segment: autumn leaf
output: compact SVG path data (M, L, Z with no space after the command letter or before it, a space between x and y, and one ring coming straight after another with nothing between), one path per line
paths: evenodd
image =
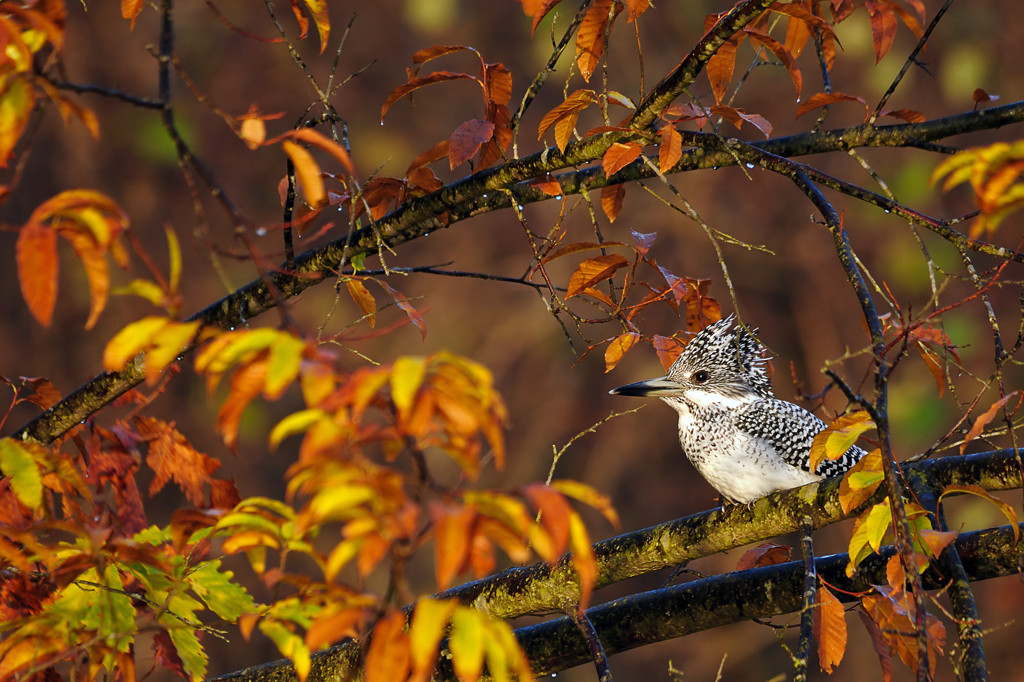
M567 292L565 298L570 298L599 282L612 277L615 271L628 265L628 261L623 256L616 254L610 254L586 260L582 262L571 276Z
M433 672L440 642L452 614L457 607L457 602L453 600L443 600L424 598L416 603L409 630L409 638L412 667L412 676L410 680L414 682L427 682Z
M720 104L724 99L734 71L736 50L739 44L739 40L734 37L723 43L709 60L705 69L711 85L716 104Z
M605 176L609 178L623 168L631 163L639 157L642 152L642 147L637 143L614 143L604 154L602 158L602 166Z
M22 442L9 438L1 438L0 443L0 472L10 480L11 487L20 502L33 511L41 507L43 499L43 481L40 463L45 461L46 451L41 445L28 442Z
M24 132L35 103L32 88L26 79L11 74L4 77L0 82L0 110L4 115L0 117L0 166L6 167L14 149Z
M898 24L896 15L890 2L884 2L880 0L865 0L864 5L869 13L873 47L876 59L876 65L886 55L893 45Z
M311 208L317 208L326 203L326 192L320 168L310 153L296 143L289 140L282 141L282 146L294 166L296 178L304 200Z
M816 93L799 104L796 114L796 119L811 111L818 108L836 103L849 101L861 103L865 109L865 121L870 116L870 108L866 100L862 97L833 92L834 93Z
M545 132L555 125L555 137L558 148L564 152L571 137L580 113L597 101L595 91L587 89L579 89L570 94L563 102L544 115L538 126L538 140L542 139Z
M878 553L883 539L891 526L892 520L888 497L864 511L856 520L848 547L849 561L846 571L848 577L852 576L857 565L873 551Z
M606 373L612 370L619 362L622 358L640 339L640 335L635 332L627 332L614 338L606 349L605 354Z
M345 281L350 296L360 309L371 328L375 326L377 305L374 297L360 280L353 278L347 278Z
M611 0L595 0L585 15L577 31L576 52L577 64L585 81L589 81L605 49L605 35L609 25L609 21L614 21L614 17L621 11L621 6Z
M821 669L830 675L834 667L839 665L845 654L847 642L847 628L845 620L845 611L841 603L826 586L820 586L817 590L813 615L813 635L818 644L818 656Z
M661 140L659 148L659 170L663 174L669 171L679 160L682 154L682 137L678 130L672 125L664 125L659 132Z
M286 133L281 137L306 143L328 154L337 161L348 175L355 175L355 169L348 151L339 143L310 128L300 128Z
M971 494L991 502L1009 520L1011 528L1015 537L1015 542L1019 542L1019 520L1016 511L1012 506L1001 500L991 495L989 492L977 485L971 484L946 486L939 498L940 503L945 494Z
M810 460L809 464L811 471L816 471L821 463L826 460L835 460L843 456L863 433L875 427L868 412L861 410L840 416L815 437L812 443L809 455Z
M103 366L108 371L119 371L130 361L141 353L146 353L143 360L147 383L153 384L167 366L176 361L181 352L191 344L199 329L200 322L178 322L165 317L149 316L128 325L115 335L106 345L103 356Z
M563 0L518 0L521 4L525 15L533 17L533 22L531 30L531 36L535 33L537 27L540 22L555 6L559 4Z
M412 662L408 635L404 633L405 617L401 611L393 611L380 619L374 627L365 661L364 672L366 682L392 682L406 679L410 671Z
M477 119L472 119L459 126L452 134L449 141L449 158L450 168L453 169L473 157L483 144L491 140L493 136L495 127L493 123Z
M476 510L471 506L452 508L434 501L430 507L435 540L435 574L438 588L443 591L450 586L454 578L465 569L471 547L473 524L476 518Z
M621 210L626 190L625 184L621 184L607 185L601 188L600 197L601 206L603 211L610 222L614 222Z
M56 231L41 224L30 222L20 230L16 246L16 260L21 291L30 311L39 323L46 327L50 325L56 300L58 264L57 260Z
M387 97L381 111L380 117L382 121L393 104L402 98L425 86L455 80L473 80L479 82L477 78L466 73L456 72L440 71L421 77L412 79L406 83L394 89Z
M960 447L960 454L964 454L969 443L982 435L986 426L993 421L999 412L1013 396L1014 396L1020 391L1013 391L996 401L983 413L977 417L965 437L963 442Z
M726 120L730 121L737 129L741 128L742 122L747 122L756 127L766 138L770 137L773 127L768 120L758 114L747 114L743 109L730 107L722 105L714 105L710 111L713 114L720 115Z
M764 543L744 553L737 562L735 570L740 571L758 567L774 565L790 561L792 554L792 550L789 546L772 543Z
M655 335L652 340L652 345L664 370L667 371L682 352L684 348L684 344L672 337L667 337L659 335Z
M748 25L744 30L753 42L761 45L775 55L787 70L793 82L797 99L799 99L802 88L802 75L793 55L787 47L769 35Z
M844 474L839 491L839 501L844 514L848 514L872 496L884 479L881 450L876 448L862 458Z

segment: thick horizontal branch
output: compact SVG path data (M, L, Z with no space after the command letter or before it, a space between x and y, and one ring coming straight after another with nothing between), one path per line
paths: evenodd
M299 255L290 270L277 270L248 284L189 318L211 326L235 328L337 273L356 256L372 256L385 246L392 248L478 214L508 208L511 201L521 204L553 198L525 182L566 168L596 162L612 143L627 134L616 132L588 138L569 145L564 153L552 148L469 176L423 197L413 199L371 225ZM783 157L843 151L858 147L896 147L917 146L963 133L996 128L1024 120L1024 101L920 123L889 126L863 126L789 136L752 144L755 148ZM119 372L101 373L15 433L14 438L50 442L144 380L141 362L137 360ZM739 157L729 141L716 135L688 133L686 140L690 146L672 172L733 165ZM599 166L556 176L565 194L575 194L610 184ZM637 161L614 175L615 184L652 177L650 168Z
M840 479L836 478L794 489L775 493L749 506L738 505L697 514L595 543L594 550L598 566L597 588L678 565L703 557L798 530L805 514L817 529L845 518L837 502ZM510 569L441 593L437 597L455 599L506 620L526 615L556 612L579 599L579 585L568 555L552 565L542 563ZM915 462L904 466L906 473L925 477L936 490L951 485L976 484L987 490L1008 490L1021 487L1019 460L1013 451L1007 450ZM356 666L359 650L358 642L339 645L314 657L314 679L330 679ZM277 661L221 678L225 680L273 680L291 667L289 661ZM799 602L802 592L802 571L793 597Z
M586 614L597 630L605 650L610 654L753 618L765 618L800 611L805 569L800 561L793 562L715 576L678 586L632 595L589 609ZM544 675L586 663L590 660L587 646L569 617L561 617L551 621L517 630L516 635L531 661L535 674ZM955 545L969 580L973 582L1017 573L1024 558L1024 542L1016 543L1010 525L959 535ZM815 559L817 574L829 584L848 592L865 592L873 585L886 583L885 563L896 551L889 545L878 555L873 555L859 565L852 579L846 577L847 553ZM944 589L954 580L939 562L934 562L922 577L925 589ZM855 601L852 595L834 592L841 601ZM449 673L439 679L457 679Z

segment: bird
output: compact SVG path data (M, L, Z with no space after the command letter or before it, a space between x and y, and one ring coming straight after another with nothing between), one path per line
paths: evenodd
M844 473L867 453L854 444L839 458L824 461L812 472L809 455L814 436L827 427L823 421L804 408L775 396L767 370L766 349L752 332L735 322L735 316L731 315L706 327L690 341L663 377L621 386L609 391L616 395L660 398L678 413L678 429L681 446L690 462L721 496L723 503L743 503L749 505L772 492L796 487Z

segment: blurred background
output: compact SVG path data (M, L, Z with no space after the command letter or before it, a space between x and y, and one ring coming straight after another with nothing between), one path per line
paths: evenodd
M716 494L687 463L676 440L675 413L657 402L608 396L609 388L664 373L652 349L639 345L610 373L605 373L603 347L581 358L588 345L621 332L611 324L566 333L535 289L517 284L417 274L388 279L425 315L427 336L408 324L384 336L349 341L346 346L379 362L447 349L487 365L510 408L506 470L484 473L480 485L511 488L545 478L555 449L613 412L644 406L577 440L559 461L556 477L579 479L610 495L626 531L712 508ZM50 110L33 135L33 149L15 193L0 209L8 265L0 267L0 375L49 377L64 394L100 371L102 346L122 326L153 310L140 300L115 297L92 331L83 331L89 298L80 266L64 243L55 326L44 330L31 318L18 292L13 253L17 228L39 202L62 190L81 187L108 193L130 214L134 233L166 268L165 225L177 231L185 252L184 313L199 310L257 275L252 263L229 256L242 251L219 205L205 200L202 230L174 153L155 112L109 98L82 96L101 121L101 138L94 142L77 121L66 128ZM431 86L396 104L382 124L379 111L388 93L403 82L414 51L436 44L471 46L513 71L512 111L551 52L551 16L530 36L530 21L514 0L331 0L331 43L321 55L315 32L298 47L318 80L325 83L346 23L352 26L338 57L336 83L356 73L331 99L346 121L357 171L401 177L412 158L447 137L460 123L483 114L479 88L466 81ZM722 246L742 318L772 351L776 393L792 401L824 389L824 364L854 353L835 368L856 391L871 392L866 332L827 233L807 199L785 179L758 170L727 168L672 177L676 186L710 226L763 249ZM1003 0L977 7L955 4L888 105L934 118L970 111L975 87L1015 102L1023 93L1024 23L1011 21L1018 4ZM281 43L255 41L221 23L203 2L176 3L176 54L196 87L217 107L237 117L252 105L284 116L268 123L271 135L293 127L316 95ZM941 399L926 365L913 353L901 360L889 386L893 434L898 459L924 450L953 426L992 372L993 345L981 306L972 303L944 314L943 325L964 360L964 371ZM906 312L926 312L931 291L925 249L936 265L944 305L973 292L955 249L883 212L833 194L854 248L877 282L885 282ZM282 474L294 459L295 442L269 453L265 437L273 424L300 405L294 392L272 404L255 401L246 413L239 455L230 454L212 430L218 402L186 368L150 409L175 424L198 448L220 458L244 495L282 495ZM767 680L790 671L789 657L773 629L742 623L615 656L611 670L623 679L668 679L668 663L693 680L727 679ZM67 79L153 98L158 68L148 49L157 41L156 11L147 5L132 31L112 3L68 3ZM187 141L233 200L255 224L278 225L284 158L278 146L251 151L177 78L174 109ZM509 210L477 216L403 246L388 258L388 266L449 265L453 269L518 277L531 265L531 250L523 227ZM735 309L713 247L700 227L632 184L618 219L611 226L598 207L597 220L605 239L629 241L629 230L659 234L651 255L676 275L712 279L710 291L727 314ZM892 52L875 67L867 13L862 9L837 28L842 48L832 75L833 89L877 103L916 41L901 23ZM645 90L675 66L702 33L706 14L728 10L730 2L660 2L639 20ZM860 151L899 200L922 212L947 219L973 209L966 188L943 196L927 184L940 156L917 150ZM977 585L992 679L1014 679L1024 661L1019 647L1024 589L1016 576ZM778 136L808 130L818 112L794 120L797 102L789 75L777 66L755 70L733 104L770 119ZM323 283L287 305L310 333L343 331L360 313L350 300ZM641 90L636 35L620 16L609 47L608 87L639 101ZM542 115L563 100L572 45L522 121L520 155L542 149L535 132ZM830 680L877 679L879 667L859 619L851 616L849 655ZM213 675L278 658L270 644L246 644L238 636L230 646L209 641ZM1020 266L1010 266L991 296L1009 341L1020 322ZM259 37L277 36L263 5L232 0L215 5L230 23ZM1004 522L994 506L958 499L950 505L951 524L966 530ZM877 192L877 187L855 157L838 154L801 160ZM594 239L588 209L578 196L565 198L565 220L574 241ZM637 322L645 335L676 333L684 324L664 306L641 313ZM525 207L531 230L544 235L558 220L564 205L554 200ZM689 568L708 574L731 570L744 548L692 562ZM817 552L841 552L851 527L841 524L816 534ZM864 109L855 103L833 106L825 128L861 123ZM150 521L164 524L183 498L169 488L158 496ZM601 591L598 601L663 584L664 573ZM430 69L475 72L479 63L468 53L428 63ZM801 59L805 98L823 88L809 48ZM1019 249L1022 219L1012 215L993 240ZM271 264L281 261L280 234L272 229L257 241ZM1020 136L1011 128L954 140L964 146ZM833 389L817 414L830 417L845 409L845 399ZM446 159L434 168L446 183L469 173L465 165L449 172ZM21 426L34 412L19 409L7 419L4 436ZM563 286L577 261L569 258L551 268ZM559 38L576 6L568 2L554 19ZM616 533L595 515L589 528L596 540ZM734 84L754 55L747 43L740 49ZM758 140L757 130L723 125L723 134ZM299 33L285 2L278 13L290 36ZM421 589L431 591L431 557L424 555ZM691 93L710 104L710 87L702 76ZM593 669L580 667L559 679L593 680ZM378 327L403 319L393 307L381 315ZM254 324L278 324L281 315L272 310ZM977 255L975 265L983 273L996 263ZM953 679L952 666L943 661L937 678ZM1021 371L1011 368L1009 390L1020 386ZM211 266L211 244L221 250L218 269ZM578 130L600 124L589 111ZM370 334L366 324L347 330L353 336ZM123 284L142 272L114 274ZM567 91L587 86L576 74ZM940 3L928 1L928 20ZM895 679L912 677L900 667Z

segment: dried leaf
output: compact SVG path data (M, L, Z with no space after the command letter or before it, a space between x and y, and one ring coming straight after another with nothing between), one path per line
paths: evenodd
M842 660L846 650L847 640L847 628L845 620L845 611L841 603L827 587L822 586L817 589L816 600L816 607L813 612L814 618L813 635L818 644L818 656L821 669L830 675L834 667L839 665Z
M538 127L538 140L542 139L545 132L552 126L556 126L555 137L558 148L564 152L581 112L597 101L595 91L587 89L579 89L570 94L563 102L545 114Z
M381 110L381 120L383 120L388 111L394 103L418 89L425 86L442 82L461 79L478 80L477 78L466 73L456 72L441 71L432 73L427 76L415 78L396 88L388 95Z
M862 97L832 92L834 93L817 93L799 104L795 117L798 118L814 109L839 102L850 101L858 102L864 106L865 110L865 121L870 116L870 107L865 99Z
M720 104L724 99L734 71L736 53L739 43L738 39L732 38L721 45L716 52L709 60L705 69L711 85L716 104Z
M739 130L743 121L745 121L755 126L766 138L770 137L773 127L769 121L763 117L757 114L747 114L743 109L724 106L722 105L716 105L711 108L711 113L719 115L732 123Z
M787 562L791 559L792 549L788 546L768 542L749 550L743 554L737 562L735 570L742 571L757 567L769 566Z
M492 139L495 127L493 123L477 119L472 119L459 126L452 134L449 141L449 161L451 170L469 160L475 155L482 145Z
M605 49L605 37L609 22L621 10L621 6L614 4L612 0L595 0L584 17L577 31L576 52L577 64L585 81L589 81Z
M570 278L566 298L570 298L599 282L612 277L615 271L630 264L625 258L618 254L610 254L586 260L580 264Z
M637 143L614 143L604 154L602 158L602 168L607 178L609 178L620 170L634 161L639 157L642 152L642 146Z
M621 183L613 185L607 185L601 188L600 196L601 206L603 211L608 218L610 222L614 222L621 211L626 191L626 185Z
M610 372L619 362L622 358L640 339L640 335L635 332L627 332L614 338L608 346L604 357L606 366L605 373Z
M16 246L16 257L19 281L23 297L30 311L39 323L46 327L50 325L56 300L57 288L57 260L56 231L39 223L30 221L20 230Z
M983 413L976 418L971 428L965 436L960 448L960 453L964 454L967 446L971 441L981 436L986 426L993 421L999 412L1013 396L1020 391L1013 391L995 402Z
M679 160L682 154L682 137L678 130L672 125L664 125L659 132L661 140L659 151L659 170L663 174L669 171Z

